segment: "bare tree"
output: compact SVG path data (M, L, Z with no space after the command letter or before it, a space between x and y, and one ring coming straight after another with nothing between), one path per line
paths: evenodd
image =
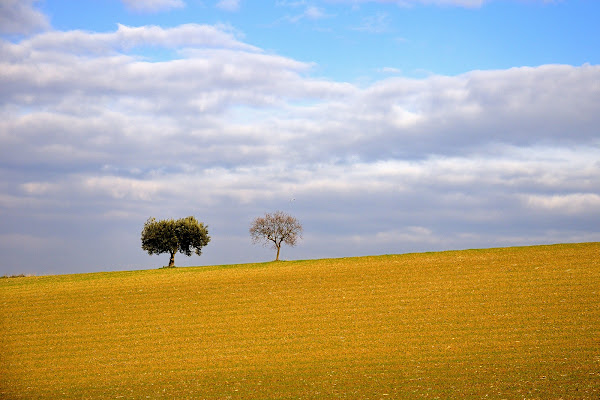
M297 219L280 211L277 211L271 214L267 213L264 217L259 217L255 219L251 225L249 230L253 243L263 243L265 246L272 243L277 252L275 261L279 260L280 249L283 242L291 246L295 246L298 239L302 237L303 227Z

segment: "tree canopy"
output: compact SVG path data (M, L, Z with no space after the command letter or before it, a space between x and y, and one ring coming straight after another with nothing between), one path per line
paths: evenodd
M267 213L264 217L258 217L252 223L249 230L253 243L262 243L265 245L271 244L277 251L275 260L278 261L282 242L294 247L298 241L302 236L303 227L297 219L281 211L277 211L271 214Z
M207 228L203 223L197 221L195 217L190 216L176 220L171 219L163 220L157 220L152 217L147 220L141 233L142 249L146 251L151 255L155 254L170 253L169 267L174 267L174 259L175 255L178 251L190 257L193 253L201 256L201 249L209 243L210 239Z

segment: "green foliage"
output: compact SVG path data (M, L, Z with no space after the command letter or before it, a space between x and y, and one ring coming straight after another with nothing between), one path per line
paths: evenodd
M13 278L17 278L26 277L26 275L24 274L20 274L18 275L12 275L8 276L6 275L0 276L0 279Z
M174 256L178 251L190 257L193 253L201 256L201 249L209 243L210 239L207 229L204 225L196 220L194 216L190 216L176 220L171 219L165 220L157 220L152 217L147 220L142 231L141 238L143 250L147 251L149 255L167 253L171 255L169 267L174 267Z

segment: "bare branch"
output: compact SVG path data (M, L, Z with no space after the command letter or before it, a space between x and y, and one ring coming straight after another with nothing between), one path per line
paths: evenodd
M249 230L253 243L262 243L266 246L269 242L273 242L273 246L277 251L276 261L279 259L279 252L282 242L294 247L302 235L303 228L299 221L293 217L280 211L276 211L275 213L267 214L263 217L256 218L251 225Z

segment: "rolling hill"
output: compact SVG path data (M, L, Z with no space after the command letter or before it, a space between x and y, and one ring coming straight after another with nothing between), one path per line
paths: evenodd
M380 399L455 398L600 399L600 242L536 246L235 265L0 279L0 399L108 398L305 399L314 398Z

